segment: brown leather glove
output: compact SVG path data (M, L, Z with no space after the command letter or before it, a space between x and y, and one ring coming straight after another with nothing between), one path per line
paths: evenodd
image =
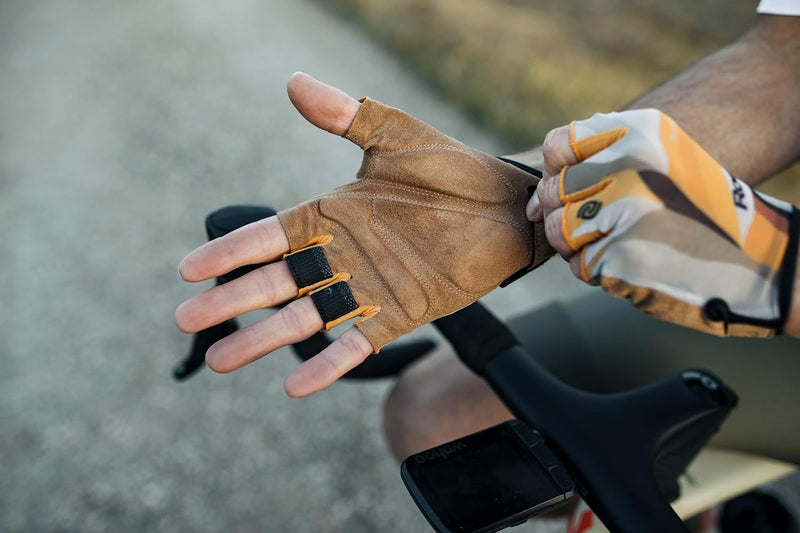
M518 272L532 269L553 255L541 225L532 225L525 217L525 204L539 180L535 176L450 138L430 126L397 109L366 98L345 136L364 150L364 158L356 180L278 214L289 241L291 251L285 258L299 288L298 297L310 295L328 329L354 317L362 317L356 324L376 352L387 343L421 325L451 313L475 301Z

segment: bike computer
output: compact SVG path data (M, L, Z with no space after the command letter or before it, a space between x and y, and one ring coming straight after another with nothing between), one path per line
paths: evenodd
M436 531L487 533L525 522L531 517L559 506L574 495L574 484L570 476L539 434L520 421L513 420L408 457L401 465L402 479L418 507Z

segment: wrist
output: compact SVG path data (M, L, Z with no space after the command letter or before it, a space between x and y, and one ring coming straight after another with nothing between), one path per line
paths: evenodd
M503 156L504 158L508 158L539 170L544 169L544 158L541 145L525 151Z

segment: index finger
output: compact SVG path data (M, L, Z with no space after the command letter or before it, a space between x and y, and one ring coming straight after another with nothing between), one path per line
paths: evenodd
M192 282L205 280L222 275L242 266L273 261L289 251L289 243L284 230L277 217L273 216L241 227L222 237L212 240L189 253L179 264L179 273L184 280Z

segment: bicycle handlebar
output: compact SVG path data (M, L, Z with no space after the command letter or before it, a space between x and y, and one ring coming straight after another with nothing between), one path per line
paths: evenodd
M514 414L542 434L568 467L575 479L578 490L598 517L611 531L623 533L672 533L688 531L681 520L667 503L654 473L655 466L678 455L681 468L717 429L737 401L736 396L712 375L702 371L688 371L640 388L618 394L593 394L573 388L555 378L521 347L511 332L480 304L476 303L455 314L438 320L436 325L452 343L463 362L486 380Z
M623 533L671 533L688 531L666 501L677 496L677 476L716 430L737 402L736 396L711 374L704 371L689 371L628 392L613 394L596 394L584 392L562 383L541 366L520 344L508 328L477 302L458 312L433 322L451 343L462 362L485 379L513 413L544 436L573 474L578 490L595 513L611 531ZM394 345L375 357L370 357L346 377L375 378L394 374L432 349L432 341ZM213 239L245 224L275 214L269 207L232 206L212 213L206 220L207 237ZM217 340L235 331L238 325L232 320L196 334L189 357L174 369L175 379L184 379L203 365L206 349ZM309 359L331 342L327 335L320 333L292 347L300 359ZM262 265L250 265L218 278L218 283L226 282Z

